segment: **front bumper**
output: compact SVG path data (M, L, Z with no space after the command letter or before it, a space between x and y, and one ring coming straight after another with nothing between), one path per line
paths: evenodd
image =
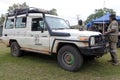
M99 46L95 47L91 47L79 48L81 53L86 56L101 56L106 53L107 53L107 49L106 46Z

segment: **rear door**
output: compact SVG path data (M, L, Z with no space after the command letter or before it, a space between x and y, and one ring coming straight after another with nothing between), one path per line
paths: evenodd
M3 34L2 38L4 42L8 45L9 41L9 39L13 38L14 36L14 25L15 27L14 21L14 17L10 17L12 18L8 18L5 23L3 27L3 32L2 36Z

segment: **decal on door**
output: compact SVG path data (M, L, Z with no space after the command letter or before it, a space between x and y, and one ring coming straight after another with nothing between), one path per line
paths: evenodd
M37 33L35 36L35 40L33 41L35 41L35 45L43 45L41 44L40 43L40 37Z

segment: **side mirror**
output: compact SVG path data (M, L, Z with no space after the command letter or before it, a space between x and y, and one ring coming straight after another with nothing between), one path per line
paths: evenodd
M45 32L44 31L44 26L45 28L44 23L45 22L41 21L39 23L41 29L41 33Z
M70 23L67 19L66 22L69 27L70 25Z
M42 22L40 23L41 27L41 33L42 33L47 30L45 22Z

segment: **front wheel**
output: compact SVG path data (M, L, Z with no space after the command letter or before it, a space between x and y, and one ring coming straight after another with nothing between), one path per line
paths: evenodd
M70 71L78 71L81 66L82 66L83 62L83 58L79 51L73 46L69 45L65 45L67 46L63 46L58 52L57 59L58 57L58 62L63 69Z
M16 57L20 57L22 54L19 46L17 42L12 42L11 45L11 54Z

